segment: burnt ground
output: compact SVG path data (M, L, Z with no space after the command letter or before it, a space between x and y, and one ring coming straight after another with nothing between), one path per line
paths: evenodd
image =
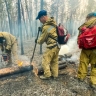
M34 75L35 74L31 71L29 71L22 73L13 75L1 78L0 79L0 96L96 96L96 95L93 89L89 87L89 83L88 83L90 76L87 76L86 80L83 82L78 82L78 80L73 77L76 76L77 72L78 64L74 63L68 63L68 65L66 69L59 70L59 77L57 79L43 80L40 79L38 75L38 77ZM28 41L24 42L24 54L30 58L32 54L34 48L34 44L33 41L35 40L30 41L26 40ZM39 45L37 45L35 54L33 62L34 61L37 67L41 63L42 53L40 56L39 51L40 48ZM43 45L43 52L45 48L45 45Z

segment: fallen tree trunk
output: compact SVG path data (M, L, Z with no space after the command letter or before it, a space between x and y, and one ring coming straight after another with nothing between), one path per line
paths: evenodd
M33 64L31 65L27 62L26 61L23 65L23 66L20 67L16 66L6 68L0 69L0 78L3 77L16 74L23 73L24 72L34 70L32 71L37 75L39 75L44 73L43 68L40 66L39 65L37 69L37 67L35 68L35 65ZM58 65L59 69L59 70L63 69L67 67L67 65L65 61L63 62L64 61L60 62L59 63L59 67ZM35 72L34 69L36 69Z
M66 64L66 61L59 61L59 65Z
M38 68L38 74L36 75L42 75L44 72L43 68L40 66ZM59 64L58 68L59 70L63 69L67 67L67 64Z
M32 68L32 65L25 65L27 66L17 67L13 67L0 69L0 77L4 77L7 76L21 73L32 70L33 66Z

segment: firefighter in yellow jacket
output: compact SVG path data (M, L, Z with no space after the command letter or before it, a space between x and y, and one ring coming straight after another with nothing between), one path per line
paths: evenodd
M38 18L42 24L43 22L42 29L42 33L38 40L36 40L34 41L40 44L43 44L44 42L48 45L47 46L45 53L43 55L42 62L42 66L44 70L44 75L40 76L41 79L49 79L51 77L58 77L58 60L59 48L58 48L56 40L53 40L56 39L57 39L56 27L56 23L53 19L48 17L47 15L47 11L45 10L41 10L38 14L37 19L36 17L36 21ZM52 39L53 37L54 39Z
M87 74L88 69L88 65L91 64L91 68L90 81L91 87L96 88L96 48L92 49L82 49L80 56L80 62L78 70L78 75L77 75L79 80L82 81L84 80ZM86 18L86 22L79 27L79 34L81 34L81 31L82 27L85 27L83 26L87 27L91 27L95 25L96 25L96 13L92 13L88 14Z
M18 63L17 47L17 42L16 37L11 34L7 32L0 32L0 44L1 50L6 52L9 56L8 65L13 64L11 63L16 64ZM5 43L3 47L3 44L3 40L5 40ZM12 56L13 54L13 63L12 60ZM5 49L4 47L5 45ZM12 52L12 55L11 54Z

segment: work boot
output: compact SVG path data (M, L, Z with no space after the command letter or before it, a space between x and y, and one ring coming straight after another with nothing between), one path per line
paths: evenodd
M51 76L52 79L56 80L58 77Z
M41 74L40 79L45 80L47 80L51 78L49 77L45 77L43 74L42 76Z

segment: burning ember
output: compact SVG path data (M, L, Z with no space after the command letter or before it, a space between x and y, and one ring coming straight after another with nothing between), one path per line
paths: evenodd
M17 63L19 67L23 65L23 61L18 60Z

